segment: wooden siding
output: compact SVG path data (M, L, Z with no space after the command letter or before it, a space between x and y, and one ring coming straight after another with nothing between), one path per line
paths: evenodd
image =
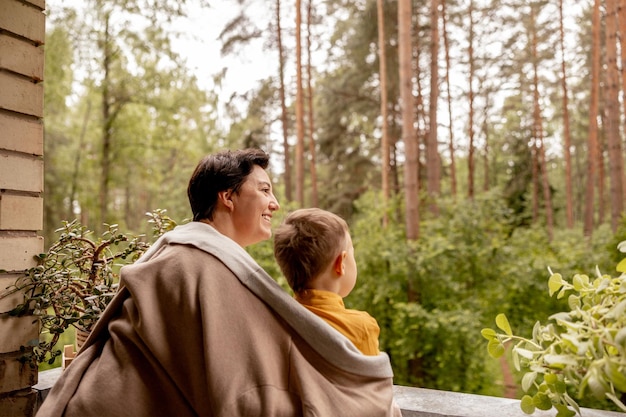
M0 0L0 292L4 291L24 270L35 263L33 256L43 251L43 238L38 235L43 226L43 96L45 21L45 0ZM38 339L38 327L31 317L14 318L3 314L0 318L0 416L33 417L36 395L32 387L38 380L37 368L25 361L23 347L32 345ZM0 300L0 312L9 311L21 298L20 293Z

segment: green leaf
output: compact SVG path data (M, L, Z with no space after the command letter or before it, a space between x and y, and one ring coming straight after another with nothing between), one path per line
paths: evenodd
M587 275L575 274L573 278L573 285L575 290L577 291L581 291L584 287L589 285L589 278Z
M570 294L568 298L568 305L571 311L575 310L581 306L580 297L573 294Z
M562 277L560 273L555 273L550 276L548 283L550 297L552 297L554 293L556 293L563 285L563 281Z
M532 357L534 356L532 351L526 349L515 347L514 350L521 356L525 358L530 360L534 358Z
M626 347L626 327L622 327L617 333L614 338L616 344L617 343L618 344Z
M612 307L610 311L605 315L606 318L613 319L617 319L623 315L626 310L626 299L624 299L616 305Z
M504 346L500 341L496 339L493 339L489 341L488 346L488 352L491 357L495 358L499 358L504 354L505 350Z
M481 330L481 334L485 339L490 340L494 339L495 338L497 334L496 331L490 328L485 328Z
M558 380L558 376L554 374L545 374L544 377L545 382L549 384L555 384Z
M555 417L572 417L576 415L576 412L571 410L566 406L562 404L555 404L554 406L557 411L558 411Z
M549 410L551 409L553 404L552 403L550 399L546 394L542 392L538 392L533 398L532 400L535 407L541 410Z
M623 373L619 371L619 366L615 363L610 362L605 365L605 371L610 380L617 389L623 393L626 393L626 377Z
M512 353L512 357L514 366L517 372L521 371L520 358L519 354L514 350Z
M564 369L568 365L573 366L577 366L577 361L574 355L545 354L543 358L546 363L552 368L560 369Z
M580 415L581 413L579 405L577 404L575 400L570 397L567 393L564 393L561 397L562 401L563 400Z
M528 395L524 395L521 400L520 405L520 406L522 410L525 414L532 414L534 413L536 408L533 402L533 398Z
M567 389L567 387L564 381L558 381L554 384L555 390L558 394L565 394Z
M608 390L608 386L605 386L606 383L603 379L597 367L595 365L589 369L587 373L581 382L579 390L582 396L586 387L590 389L592 394L595 398L600 400L604 398L605 394Z
M527 372L522 378L522 382L521 380L523 392L528 392L529 390L533 385L537 376L537 372Z
M495 322L496 321L497 326L508 335L512 335L512 331L508 320L505 315L505 314L501 313L496 316Z
M603 291L607 288L609 287L610 283L611 280L605 277L601 277L594 280L593 284L595 289L596 289L597 294Z
M616 396L610 393L607 393L606 396L618 406L622 412L626 412L626 405Z

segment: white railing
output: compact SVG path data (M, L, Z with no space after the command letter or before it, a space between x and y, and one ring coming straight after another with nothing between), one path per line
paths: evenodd
M529 417L520 410L520 400L495 397L401 386L394 386L394 392L395 400L401 409L403 417ZM50 389L62 372L62 368L56 368L51 370L40 372L38 384L33 387L38 393L38 400L37 404L41 404ZM624 413L596 410L584 408L582 412L582 417L626 417ZM537 411L531 417L553 417L557 414L555 410L548 411Z

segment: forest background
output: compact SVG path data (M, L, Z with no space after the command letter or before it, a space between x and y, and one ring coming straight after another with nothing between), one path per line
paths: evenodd
M318 206L340 214L350 222L359 270L358 286L346 300L346 306L369 311L381 324L381 349L390 354L397 384L499 396L520 394L503 381L509 367L488 357L480 329L493 326L495 314L505 313L518 334L530 334L534 323L563 308L563 302L547 297L548 267L567 276L599 270L611 273L618 257L617 242L626 239L624 213L624 155L626 0L412 0L303 1L225 0L216 3L187 0L91 0L71 3L49 0L45 54L45 240L50 243L62 221L76 218L96 232L106 223L118 223L122 230L148 234L144 213L160 208L180 224L190 219L185 187L192 170L203 155L223 148L261 147L271 154L270 174L283 209L276 222L293 207ZM284 284L272 255L271 241L249 249L269 274ZM215 62L215 73L193 63L210 59L204 47L219 45L224 62ZM206 34L188 31L190 21L208 15ZM611 404L588 400L581 404L611 410ZM217 39L208 36L220 21ZM180 46L192 42L193 53ZM238 61L244 69L232 75Z

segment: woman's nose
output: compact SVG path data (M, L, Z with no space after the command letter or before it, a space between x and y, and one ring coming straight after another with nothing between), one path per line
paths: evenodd
M269 206L270 210L276 211L280 209L280 205L277 200L275 196L272 196L272 199Z

